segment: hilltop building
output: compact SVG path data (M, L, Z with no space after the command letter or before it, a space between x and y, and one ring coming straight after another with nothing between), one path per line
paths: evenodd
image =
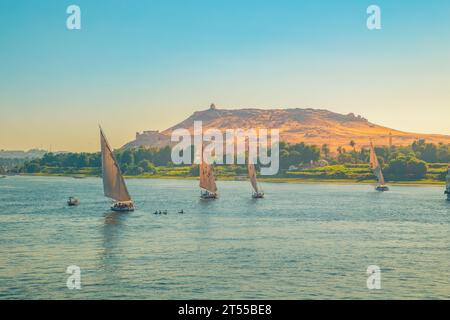
M162 147L170 145L170 137L167 136L161 133L157 130L148 130L141 133L136 132L135 140L128 143L121 148L125 149L142 146L147 147Z

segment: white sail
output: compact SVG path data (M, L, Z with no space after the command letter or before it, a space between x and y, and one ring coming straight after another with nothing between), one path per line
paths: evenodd
M199 167L200 175L200 187L212 193L216 193L217 192L217 188L214 175L213 173L212 166L205 162L203 156L203 147L202 145L201 156L201 163Z
M104 195L116 201L125 202L131 201L131 198L129 194L118 164L111 149L101 128L100 129L101 152L102 156L102 172L104 191Z
M259 193L259 190L256 178L256 172L254 164L249 162L248 165L248 173L251 184L253 188L256 193Z
M378 181L380 185L384 185L385 183L384 177L382 172L381 167L377 158L374 147L372 141L370 141L370 166L374 174L378 179Z

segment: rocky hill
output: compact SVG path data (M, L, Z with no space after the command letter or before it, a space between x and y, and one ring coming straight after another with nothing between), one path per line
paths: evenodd
M351 114L344 115L326 110L309 108L305 109L296 108L292 109L236 109L232 110L218 109L213 105L207 110L194 112L189 118L162 132L153 132L154 137L147 137L148 144L143 139L130 142L127 146L135 146L139 145L159 147L170 144L170 136L173 130L180 128L186 128L192 132L194 121L202 120L204 129L215 128L222 130L239 128L246 129L255 128L280 129L280 139L285 142L294 143L303 142L320 146L327 143L333 151L340 146L349 148L349 143L352 139L358 148L367 146L370 138L378 145L389 145L390 141L395 145L407 145L418 139L425 139L429 142L438 143L450 143L450 135L408 133L378 125L370 122L365 118Z

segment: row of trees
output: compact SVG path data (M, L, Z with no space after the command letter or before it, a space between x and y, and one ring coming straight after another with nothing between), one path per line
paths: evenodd
M117 160L120 164L122 172L129 175L138 175L144 173L154 173L156 170L155 165L170 165L170 147L159 149L153 149L141 148L117 151L115 154ZM28 173L35 173L40 172L43 167L76 168L101 168L101 153L61 153L57 154L51 153L47 153L40 159L35 159L25 162L22 170Z
M428 163L450 163L450 145L441 143L438 144L428 143L424 140L420 139L407 146L394 146L390 147L384 146L375 148L377 155L381 163L387 163L390 159L395 159L402 155L413 157ZM329 146L325 144L321 146L321 154L322 158L329 160L333 163L367 163L369 156L369 150L365 148L356 149L356 144L354 141L350 141L348 150L344 147L338 147L337 152L337 157L331 156Z
M450 162L450 146L442 144L437 145L418 140L409 146L401 147L376 147L378 158L387 176L395 177L402 176L408 176L414 178L420 178L425 176L427 172L427 163L445 163ZM299 166L316 162L322 159L327 161L330 165L341 164L365 164L369 162L369 150L363 148L358 150L350 143L351 150L346 152L345 148L338 148L337 154L332 155L327 144L319 147L302 143L288 144L280 141L280 168L282 173L292 166ZM115 155L124 173L128 175L138 175L144 173L155 173L158 166L172 166L170 147L159 148L161 149L140 147L131 149L115 151ZM36 159L26 162L16 170L31 173L40 172L43 167L86 168L101 168L101 153L47 153L40 159Z
M303 163L307 163L314 162L318 161L321 157L321 151L317 146L313 145L307 145L302 142L298 144L288 144L280 141L280 168L287 169L291 166L297 166Z
M426 176L428 168L426 162L418 159L409 155L400 155L398 158L392 159L387 163L385 170L385 174L388 179L393 180L415 180L424 178Z
M411 146L412 150L418 159L422 160L429 163L450 163L450 146L440 143L437 145L430 143L426 143L425 140L419 140L414 142Z
M428 169L427 163L450 163L450 145L441 143L437 144L429 143L422 139L414 142L410 146L375 147L378 159L384 170L386 176L391 179L423 179L427 173ZM354 141L350 141L349 145L351 149L348 151L342 147L337 149L338 152L337 157L327 157L330 163L337 164L353 163L358 164L367 163L369 160L370 150L363 148L356 150ZM329 149L327 145L323 145L321 149L322 155L326 157L327 151Z
M121 150L115 151L116 158L120 164L122 170L125 174L136 175L147 172L154 172L156 166L165 166L172 165L171 158L171 151L170 147L165 147L160 149L139 147L125 150ZM55 167L78 168L95 167L97 168L101 166L101 153L63 153L57 154L51 153L47 153L40 159L36 159L26 162L24 166L24 171L30 173L39 172L40 168L45 167ZM292 165L297 165L302 162L309 163L320 159L320 151L319 147L307 145L303 143L295 144L287 144L281 141L280 146L280 163L282 168L287 168Z

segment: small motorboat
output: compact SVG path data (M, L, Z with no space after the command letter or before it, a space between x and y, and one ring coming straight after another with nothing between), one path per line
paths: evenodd
M389 191L389 187L385 185L380 185L376 186L375 190L383 192L385 191Z
M68 201L67 202L68 206L75 206L79 205L80 201L77 198L73 197L69 197Z
M116 202L111 206L111 210L113 211L122 212L130 212L135 210L134 205L135 204L131 201L127 201L125 202Z

